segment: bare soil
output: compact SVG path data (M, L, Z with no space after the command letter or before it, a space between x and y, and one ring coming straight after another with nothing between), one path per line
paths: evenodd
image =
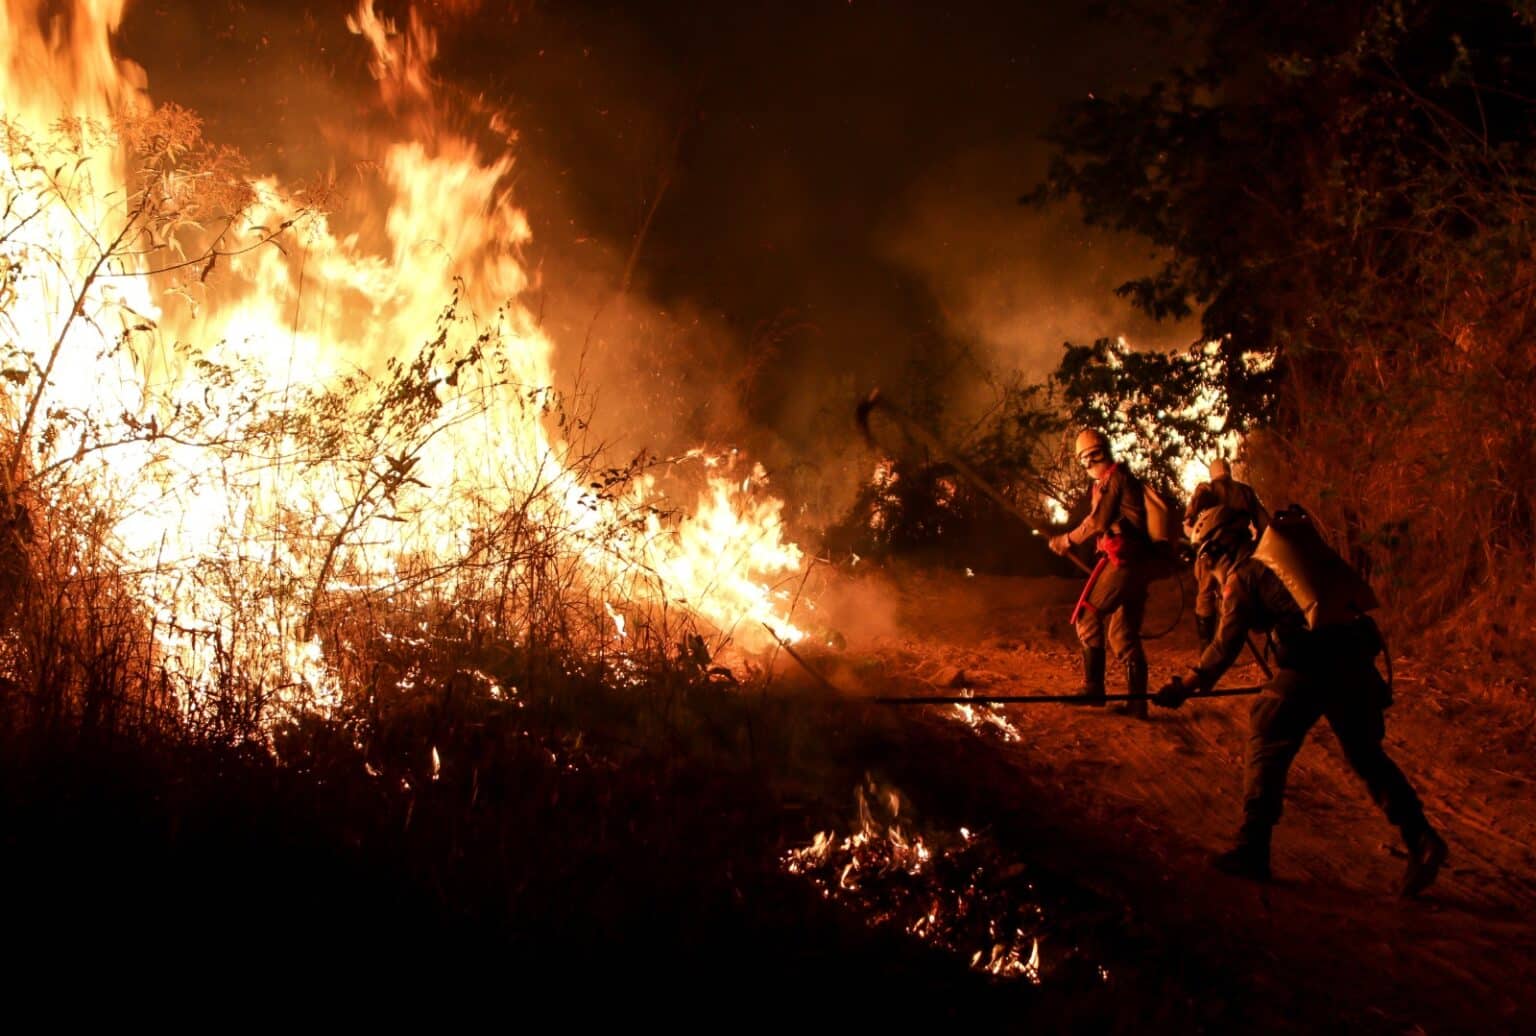
M1411 1032L1516 1032L1536 1029L1536 786L1528 708L1428 659L1398 658L1387 744L1451 848L1438 882L1416 900L1395 893L1405 863L1397 833L1375 809L1324 722L1314 731L1291 770L1285 816L1275 834L1273 883L1254 885L1210 870L1207 857L1227 845L1241 817L1242 762L1250 698L1198 701L1140 722L1104 710L1052 705L1001 707L1012 734L993 723L970 724L954 706L884 707L903 728L913 757L888 764L884 773L914 799L942 797L972 825L1010 828L1018 850L1127 905L1127 930L1159 932L1147 952L1188 957L1187 975L1168 994L1188 996L1215 1030L1234 1025ZM992 577L885 569L827 597L827 614L846 623L847 650L836 656L807 656L837 685L854 695L918 694L968 688L979 694L1046 694L1073 691L1079 682L1077 645L1067 619L1078 588L1075 580ZM1190 663L1195 653L1194 621L1186 610L1174 630L1148 645L1153 686ZM1179 615L1176 583L1157 586L1146 628L1155 633ZM1262 681L1260 669L1246 656L1222 682L1235 687ZM1165 959L1155 966L1178 976L1181 965ZM1124 689L1112 662L1109 690Z

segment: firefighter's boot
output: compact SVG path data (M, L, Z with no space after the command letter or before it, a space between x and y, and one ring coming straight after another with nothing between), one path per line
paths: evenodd
M1407 867L1400 888L1400 895L1407 897L1415 896L1434 882L1448 855L1446 843L1430 828L1426 827L1411 837L1405 836L1409 851Z
M1114 710L1118 714L1144 720L1148 719L1148 701L1145 696L1147 692L1148 674L1147 662L1144 656L1130 658L1125 664L1127 693L1131 695L1143 695L1139 698L1132 698Z
M1271 878L1270 859L1270 831L1266 828L1245 825L1233 847L1212 857L1211 864L1215 869L1233 876L1255 881L1267 881Z
M1105 648L1084 646L1082 650L1083 674L1083 685L1077 696L1076 704L1098 707L1105 706L1105 677L1107 658Z

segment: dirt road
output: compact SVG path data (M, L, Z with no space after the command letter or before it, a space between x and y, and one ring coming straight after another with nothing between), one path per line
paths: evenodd
M1275 834L1273 884L1255 885L1212 872L1206 857L1227 845L1241 816L1241 764L1250 698L1197 702L1139 723L1101 710L1048 705L1005 707L994 721L972 725L953 707L908 708L906 720L942 743L954 733L954 751L928 752L949 783L980 782L975 801L996 819L1021 811L1053 825L1048 839L1037 829L1034 850L1133 904L1138 923L1181 934L1191 953L1249 969L1246 996L1258 1001L1257 1016L1271 1023L1290 1017L1310 1026L1366 1022L1383 1032L1516 1032L1536 1027L1536 778L1529 760L1530 731L1513 728L1510 713L1421 659L1397 664L1397 703L1388 714L1388 751L1397 759L1450 844L1451 857L1437 884L1417 901L1394 895L1404 865L1397 833L1376 810L1322 723L1292 767L1285 816ZM1079 682L1077 644L1066 621L1077 587L1064 579L1012 579L885 571L828 608L850 622L847 657L875 660L838 676L872 693L931 693L959 687L1001 694L1062 693ZM1153 684L1187 665L1195 650L1192 619L1186 614L1175 631L1148 645ZM1168 625L1178 604L1170 582L1155 594L1148 630ZM1259 682L1260 670L1246 657L1224 681L1227 686ZM1238 1018L1250 1005L1223 1006L1213 1018ZM1189 996L1199 996L1199 976L1192 971ZM1112 663L1110 691L1124 687Z

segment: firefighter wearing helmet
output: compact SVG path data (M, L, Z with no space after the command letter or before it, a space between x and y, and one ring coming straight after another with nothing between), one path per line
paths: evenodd
M1191 495L1184 519L1186 528L1191 530L1199 515L1208 509L1224 506L1247 515L1257 535L1262 535L1269 521L1269 515L1253 487L1232 477L1230 466L1225 458L1218 457L1209 464L1210 479L1199 484ZM1197 634L1202 648L1213 639L1219 618L1220 587L1209 560L1197 557L1194 568L1194 577L1197 589L1194 611Z
M1126 465L1115 460L1106 437L1099 430L1089 429L1078 434L1073 448L1078 462L1093 480L1089 515L1074 529L1050 538L1049 545L1057 554L1065 554L1072 547L1095 538L1098 552L1104 556L1091 577L1073 622L1081 645L1084 684L1080 695L1083 705L1104 706L1107 654L1110 649L1124 668L1128 693L1145 695L1147 687L1147 663L1140 635L1150 580L1151 545L1147 535L1146 497L1142 484ZM1148 714L1145 697L1130 700L1118 711L1144 720Z
M1271 831L1281 816L1287 771L1309 731L1321 717L1328 720L1350 765L1364 781L1373 800L1400 830L1408 850L1408 864L1399 891L1412 896L1433 882L1447 855L1446 845L1429 824L1417 794L1383 747L1385 709L1390 703L1390 688L1376 669L1375 658L1384 649L1378 628L1365 612L1376 604L1368 586L1320 537L1306 512L1292 507L1275 515L1261 542L1254 543L1248 513L1229 507L1212 507L1200 513L1192 530L1197 552L1212 564L1222 587L1219 627L1191 673L1167 682L1152 698L1160 706L1177 707L1193 694L1209 691L1236 659L1251 629L1269 632L1277 669L1252 706L1245 764L1244 817L1234 847L1212 858L1213 865L1226 873L1255 880L1269 879Z

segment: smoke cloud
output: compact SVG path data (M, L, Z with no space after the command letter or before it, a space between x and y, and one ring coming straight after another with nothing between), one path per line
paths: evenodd
M1083 226L1075 207L1020 208L1008 192L1020 182L1015 163L991 149L960 155L921 176L907 194L901 220L890 227L886 242L889 255L922 278L955 336L978 345L987 366L1039 376L1054 368L1064 342L1085 343L1104 336L1125 338L1138 348L1169 349L1190 345L1198 331L1195 321L1157 322L1115 294L1116 287L1150 269L1158 259L1150 249L1125 236Z
M1045 164L1040 133L1062 99L1128 87L1155 75L1141 28L1074 12L933 10L930 5L743 6L674 1L637 11L600 3L508 7L463 1L422 9L439 30L441 87L470 130L496 148L487 113L503 112L517 158L511 190L534 230L527 258L536 278L525 301L554 340L560 387L591 414L590 436L621 454L647 449L665 455L705 443L761 461L806 527L834 521L873 464L852 425L855 402L876 384L897 398L921 391L963 409L991 374L1046 372L1065 341L1120 334L1143 346L1185 345L1192 331L1148 324L1111 293L1114 286L1150 265L1144 245L1084 230L1069 211L1036 212L1016 204ZM381 119L363 45L346 31L342 10L286 0L260 5L168 1L131 9L120 43L148 72L153 95L199 110L213 139L243 148L261 169L295 180L333 173L343 190L366 158L347 149L359 126ZM378 5L403 21L404 3Z

